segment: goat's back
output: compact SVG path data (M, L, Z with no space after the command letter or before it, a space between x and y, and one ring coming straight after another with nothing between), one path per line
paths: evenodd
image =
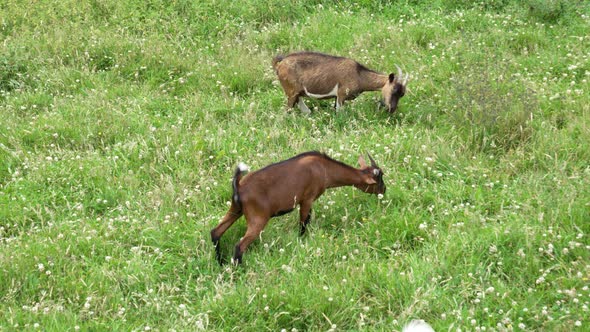
M284 87L287 95L306 92L323 95L326 94L331 94L336 85L349 91L353 92L358 89L359 73L368 69L352 59L315 52L297 52L285 56L281 61L277 63L275 68L278 76Z
M320 70L326 73L332 73L336 74L341 72L356 71L360 70L363 66L358 63L354 60L348 58L330 55L317 52L296 52L288 55L281 59L277 66L285 66L291 69L293 69L302 74L308 71L316 71Z
M240 182L239 187L240 197L245 202L253 199L270 204L276 205L275 209L280 210L284 210L288 207L293 207L294 202L310 194L315 195L325 190L322 180L325 178L324 169L321 165L324 161L323 155L314 153L306 153L278 163L272 164L254 172L247 174Z
M295 180L303 180L306 175L308 177L314 175L313 172L317 168L325 157L318 153L308 152L283 161L272 164L248 174L240 180L240 188L266 186L271 184L280 185L286 184Z

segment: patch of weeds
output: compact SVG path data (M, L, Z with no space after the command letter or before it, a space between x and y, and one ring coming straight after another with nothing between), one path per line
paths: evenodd
M509 79L505 74L493 74L492 68L479 68L462 77L453 85L456 93L456 105L451 115L453 125L464 134L470 148L475 151L489 151L500 150L507 151L521 146L527 143L533 134L533 129L531 125L531 119L533 110L538 108L536 93L522 84Z
M544 48L546 44L546 40L538 33L533 31L534 32L524 32L514 36L514 37L509 39L507 43L512 50L517 54L521 53L525 54L532 52L536 52Z
M95 19L99 20L103 20L107 21L112 15L114 6L107 3L103 1L96 0L93 0L89 1L90 12Z
M282 30L274 31L270 33L267 39L267 47L270 49L279 49L283 48L287 49L291 45L292 39L291 41L292 36L290 32L284 29ZM286 53L288 52L283 52Z
M563 0L530 0L527 2L529 10L529 15L543 22L551 23L555 23L568 14L572 6L571 1Z
M15 90L23 88L25 84L24 76L27 71L27 67L23 64L19 62L4 56L0 57L0 97L4 96L5 92L10 92Z
M428 49L429 45L431 45L433 41L437 40L436 32L433 28L423 27L414 27L416 28L411 28L407 30L410 39L414 41L415 44L423 49Z
M12 173L19 167L21 162L13 152L6 146L0 142L0 149L1 153L0 158L0 186L5 184L8 180L8 179L12 177Z
M450 10L465 9L480 8L484 10L491 11L499 11L504 9L511 1L509 0L491 0L487 1L477 2L466 0L443 0L442 4L446 9Z
M47 93L36 93L32 94L21 94L22 98L15 100L13 104L14 114L24 117L33 116L37 115L48 110L53 107L52 104L54 97Z
M107 71L113 68L115 64L115 56L112 50L107 47L103 47L92 50L87 56L87 64L90 69L95 72L103 71Z

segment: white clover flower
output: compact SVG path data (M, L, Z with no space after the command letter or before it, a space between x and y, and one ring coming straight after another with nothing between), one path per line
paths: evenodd
M492 254L496 253L498 250L496 246L495 245L491 245L489 248L489 253Z

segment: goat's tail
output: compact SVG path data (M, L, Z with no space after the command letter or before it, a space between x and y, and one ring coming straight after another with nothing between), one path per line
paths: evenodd
M248 166L243 163L240 162L237 167L234 173L234 175L232 183L233 191L232 200L235 205L236 203L236 206L241 207L241 203L239 195L239 183L241 179L244 172L248 171Z
M274 57L272 61L272 66L275 70L276 72L276 67L278 63L282 61L282 60L286 57L282 55L278 55Z

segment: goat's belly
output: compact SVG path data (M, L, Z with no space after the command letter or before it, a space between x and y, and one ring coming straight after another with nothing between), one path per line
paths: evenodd
M309 92L306 87L304 87L304 91L306 95L306 96L318 99L324 99L337 97L338 88L338 84L336 84L333 89L329 93L325 94L317 94Z
M288 213L292 212L294 209L295 208L291 208L286 210L281 210L274 214L272 217L276 217L281 216Z
M345 99L348 100L353 100L357 98L360 94L361 93L354 93L346 95Z

